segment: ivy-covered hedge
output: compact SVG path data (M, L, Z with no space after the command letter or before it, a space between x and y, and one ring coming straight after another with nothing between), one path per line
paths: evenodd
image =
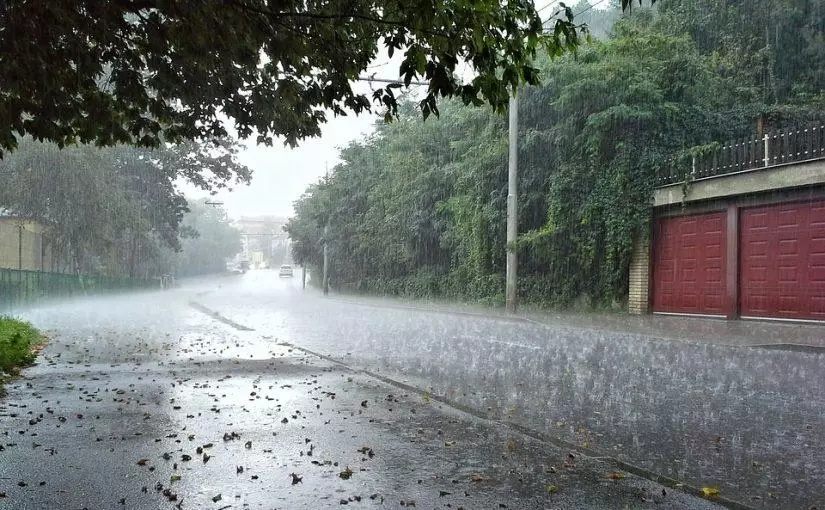
M727 32L716 48L694 39L696 26L714 19L715 2L696 10L697 0L673 0L662 4L658 15L640 9L615 27L611 38L582 48L578 54L542 63L545 86L523 90L519 96L519 283L522 302L558 307L574 305L614 306L626 299L629 261L634 238L649 235L651 193L656 175L669 170L694 148L754 133L758 120L776 126L805 117L822 101L808 94L777 96L779 89L751 70L755 56L725 47L730 40L750 41L754 52L777 51L757 45L764 30L735 18L718 30ZM505 258L508 147L506 119L487 110L446 102L440 118L422 122L414 102L405 102L400 121L379 127L373 137L346 147L331 175L312 186L296 204L296 213L289 226L295 260L320 268L324 226L328 226L332 285L343 290L422 297L442 297L496 303L503 301ZM796 73L799 90L823 90L825 77L811 68L812 73ZM799 64L814 67L825 63L825 54ZM811 14L809 22L823 24L822 16ZM745 17L748 2L736 5ZM773 8L774 15L796 15ZM758 64L769 68L772 60Z

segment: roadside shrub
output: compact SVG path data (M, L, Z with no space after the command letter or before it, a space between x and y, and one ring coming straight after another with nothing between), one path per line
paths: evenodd
M20 368L32 363L36 357L32 350L40 341L41 337L38 331L29 323L8 317L0 317L0 372L11 374L16 374Z

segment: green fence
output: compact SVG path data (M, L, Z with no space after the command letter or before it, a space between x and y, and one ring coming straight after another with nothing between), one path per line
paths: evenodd
M158 288L160 284L155 280L147 280L98 276L91 276L34 271L24 271L0 268L0 310L7 310L24 305L55 298L66 298L76 296L86 296L96 294L142 289Z

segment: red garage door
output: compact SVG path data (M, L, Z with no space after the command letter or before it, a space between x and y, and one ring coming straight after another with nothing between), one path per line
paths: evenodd
M724 315L726 251L725 247L726 233L726 214L716 213L658 219L654 225L653 282L653 311L658 312L668 312Z
M807 202L746 209L742 210L740 221L740 312L741 316L825 320L825 202Z

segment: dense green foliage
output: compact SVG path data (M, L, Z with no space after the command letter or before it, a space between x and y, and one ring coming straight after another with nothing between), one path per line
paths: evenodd
M61 149L53 144L35 142L27 138L22 141L18 150L0 161L0 210L18 218L37 221L45 227L44 250L51 254L49 266L44 270L81 274L148 278L185 268L185 273L206 272L224 264L223 257L234 255L240 248L240 240L225 231L230 228L222 212L197 204L188 216L189 204L176 185L185 180L206 191L250 181L251 171L236 161L238 147L233 143L200 144L188 143L152 150L120 146L102 149L87 145ZM209 254L200 259L193 252L199 249L209 250ZM189 251L176 255L183 248Z
M157 147L162 143L227 136L225 116L230 118L241 138L255 135L265 144L280 136L289 144L317 134L329 111L337 115L384 107L389 118L396 112L398 82L376 90L372 98L353 90L352 84L384 50L392 58L394 51L404 55L397 74L407 86L413 80L426 80L430 85L420 107L425 117L438 111L436 100L442 97L460 97L465 104L487 102L500 111L506 106L510 89L521 83L537 84L537 72L531 61L538 54L556 54L578 46L580 29L572 20L572 10L562 8L546 24L531 0L355 0L347 2L274 0L240 0L213 2L161 0L71 1L38 2L9 0L0 3L0 98L0 154L16 147L19 136L28 135L63 146L78 143L105 145L125 143ZM456 74L467 62L474 76L465 82Z
M28 323L7 317L0 317L0 374L14 374L20 368L33 362L36 357L32 349L41 341L41 336L37 330Z
M538 60L546 85L524 89L519 98L520 234L520 291L523 300L539 304L568 305L582 300L591 306L610 306L626 299L628 265L634 239L649 235L649 203L654 177L695 146L754 134L758 128L792 123L817 113L823 88L822 11L814 1L670 0L656 10L640 9L616 25L611 37L557 60ZM373 292L502 302L505 267L505 226L507 187L507 145L506 118L449 101L438 120L421 122L412 103L400 108L400 121L379 128L371 138L342 149L341 162L328 178L310 187L296 205L296 213L289 226L296 261L319 267L324 225L329 225L333 287ZM765 42L765 32L778 35ZM784 67L793 60L793 72Z

